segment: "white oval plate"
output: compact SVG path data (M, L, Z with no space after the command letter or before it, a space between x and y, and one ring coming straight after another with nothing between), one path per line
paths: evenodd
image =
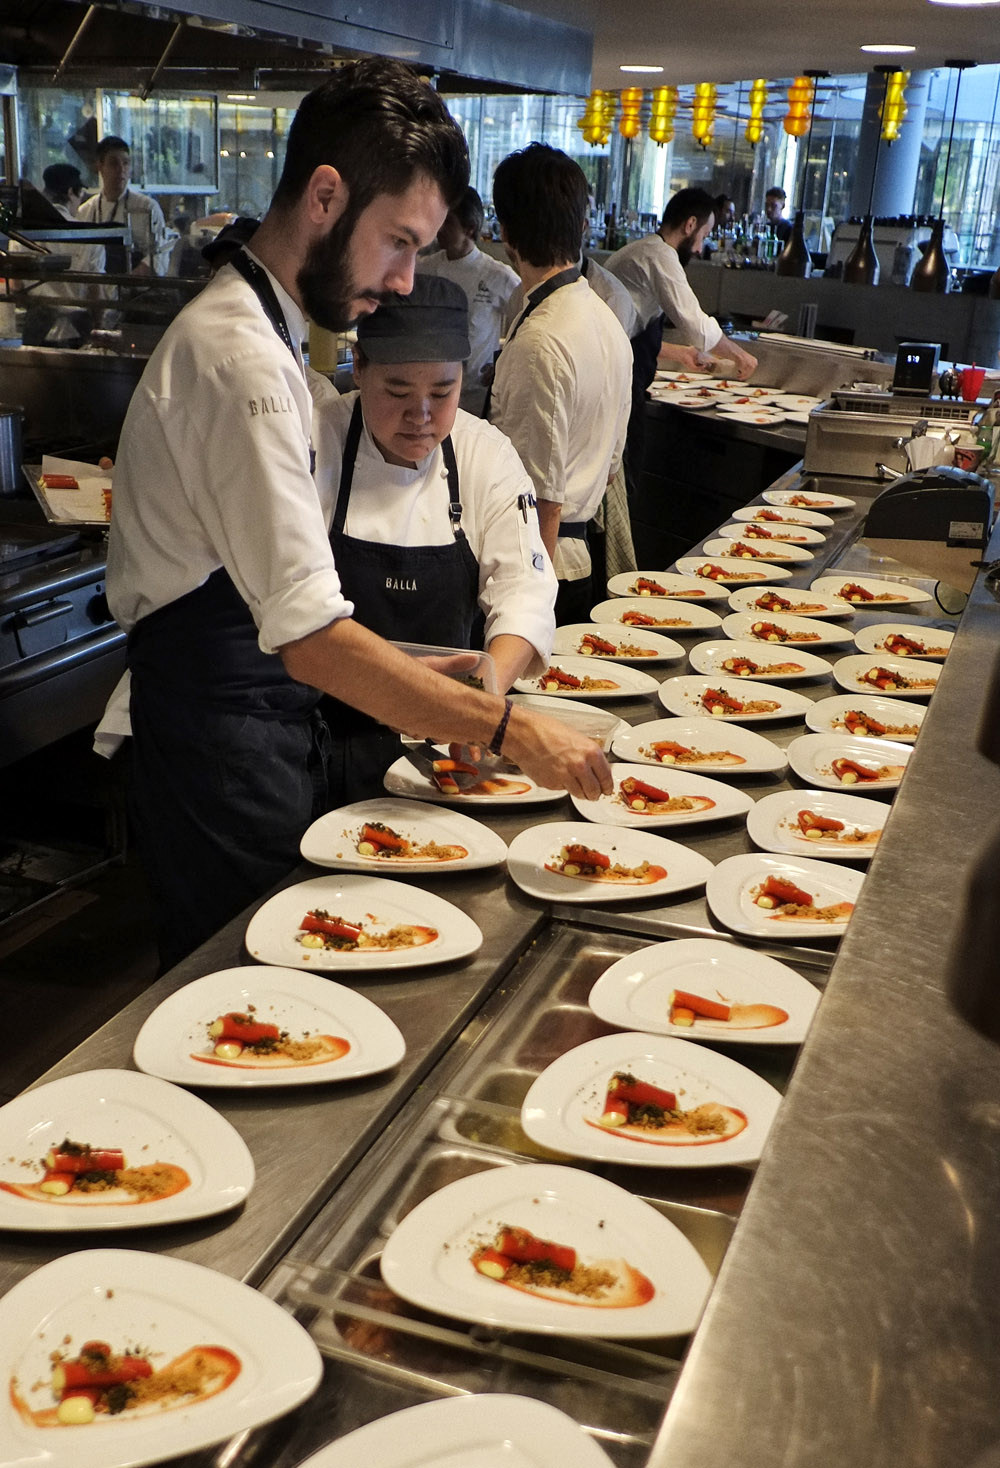
M0 1109L0 1180L21 1185L40 1182L44 1173L43 1155L65 1139L123 1151L127 1167L162 1162L184 1167L191 1184L171 1197L142 1203L101 1203L100 1194L76 1195L44 1202L0 1190L0 1228L45 1232L146 1227L205 1217L238 1206L249 1196L254 1184L254 1164L246 1145L234 1128L203 1101L164 1081L130 1071L106 1069L67 1076L26 1092Z
M752 565L762 561L769 566L775 563L790 564L814 560L814 553L805 547L787 543L751 542L750 547L754 552L754 557L747 557L740 554L733 554L733 547L744 542L723 537L707 540L704 547L706 555L711 557L718 556L730 558Z
M572 796L573 803L579 813L588 821L611 825L650 829L663 826L690 825L745 815L753 806L753 799L742 791L695 773L661 766L659 775L653 776L647 765L615 763L612 772L615 783L615 793L611 796L601 796L594 801ZM638 778L676 797L704 797L714 802L711 808L699 811L658 814L644 814L627 809L620 796L620 782L630 777Z
M426 1401L375 1420L343 1436L306 1460L299 1468L357 1468L358 1463L369 1463L381 1468L439 1468L443 1464L465 1464L480 1468L614 1468L610 1459L577 1422L549 1404L530 1398L494 1392Z
M771 489L763 492L762 497L767 504L782 507L788 507L794 510L802 509L823 511L853 508L856 502L845 496L829 493L784 490L780 491ZM801 504L794 504L795 499L802 500Z
M759 653L761 646L769 647L776 652L785 647L799 647L810 649L848 643L853 639L850 629L812 617L801 617L788 614L757 612L733 612L723 619L722 632L734 640L753 640ZM771 642L753 633L754 626L766 622L772 623L792 634L785 641Z
M712 1283L709 1271L687 1238L650 1205L605 1179L576 1168L539 1164L494 1167L448 1184L413 1207L387 1240L380 1260L383 1279L396 1294L419 1307L477 1323L546 1334L639 1339L689 1333L697 1323ZM536 1236L574 1247L583 1261L625 1260L652 1281L656 1292L646 1304L629 1307L602 1308L547 1299L507 1287L480 1274L471 1263L472 1252L505 1225L526 1228Z
M849 759L867 768L906 765L912 752L910 745L887 740L853 736L849 734L805 734L792 741L785 751L793 772L809 786L861 795L897 789L902 774L882 779L845 785L832 770L832 760L842 758Z
M684 770L718 779L761 773L783 773L788 766L784 751L764 736L731 722L720 728L721 721L708 715L686 718L667 718L630 727L616 738L612 747L619 759L665 771ZM703 762L664 764L651 753L644 754L656 741L671 741L701 752L719 751L738 756L740 763Z
M656 380L685 382L701 382L716 378L712 371L703 371L691 369L672 369L656 368L655 375Z
M533 1082L521 1106L521 1127L536 1144L575 1157L620 1165L687 1168L746 1164L758 1161L781 1101L781 1094L757 1074L724 1055L679 1038L632 1032L602 1036L560 1055ZM676 1093L679 1108L687 1110L711 1101L742 1112L747 1117L747 1127L732 1137L692 1144L668 1145L651 1143L600 1125L608 1083L615 1072L626 1072L645 1082Z
M905 659L916 658L943 661L951 647L954 637L953 631L928 626L921 623L890 622L869 625L859 630L854 639L859 652L869 654L882 654ZM893 653L885 648L885 638L893 634L900 635L920 644L921 651L913 653Z
M725 668L724 663L735 658L745 658L758 666L745 676L761 681L794 682L830 675L832 668L828 660L796 647L789 652L786 645L769 644L751 640L741 641L701 641L690 652L690 666L696 672L712 676L719 674L744 680L744 674ZM783 664L787 671L777 671Z
M725 599L726 593L710 581L690 575L667 572L637 571L618 573L608 579L607 588L611 596L638 599L643 606L656 603L665 598L703 602ZM662 592L639 593L635 589L638 579L651 581L663 588Z
M798 824L798 813L809 809L816 815L843 821L846 830L867 833L881 833L891 807L881 802L843 793L808 790L779 791L758 801L748 815L747 829L752 841L764 851L837 860L868 861L877 849L878 838L865 842L853 842L828 837L813 839L804 836Z
M51 1351L61 1342L66 1350L78 1349L86 1340L105 1339L116 1349L129 1344L150 1349L163 1364L196 1345L213 1344L236 1354L242 1370L229 1387L206 1400L140 1416L138 1412L103 1417L84 1427L38 1428L20 1419L5 1389L0 1396L0 1441L5 1445L4 1468L133 1468L192 1453L283 1415L312 1395L322 1375L322 1358L305 1329L284 1309L258 1291L218 1272L160 1254L129 1250L90 1250L63 1255L19 1281L0 1302L0 1368L7 1383L16 1377L33 1410L51 1405Z
M626 614L632 612L655 618L660 625L651 627L631 627L629 631L651 635L663 634L673 636L717 628L721 622L721 617L709 607L699 605L695 602L668 606L657 605L657 599L645 597L614 597L591 608L591 618L595 623L628 624L624 622Z
M789 510L778 519L770 519L774 506L762 506L755 503L750 505L731 511L732 518L740 522L757 521L765 525L802 525L816 527L831 527L835 523L830 516L818 512L805 509ZM764 516L763 511L770 511L769 515Z
M681 557L676 563L680 572L692 576L700 576L699 568L708 566L721 573L718 577L701 577L701 579L720 587L753 583L754 585L790 578L793 573L786 568L769 561L764 565L754 567L745 560L723 554L711 555L706 553L699 557Z
M650 389L651 396L656 400L667 402L676 407L698 410L714 408L725 400L725 395L708 389L703 397L697 390L676 391L664 387Z
M862 695L853 697L835 696L816 701L806 715L805 720L807 726L812 732L852 736L843 719L850 711L858 711L889 727L884 735L857 734L853 736L870 743L873 738L883 738L900 743L914 743L927 711L926 706L877 696ZM900 726L917 725L914 732L896 732Z
M835 682L847 692L869 693L885 698L919 699L929 697L933 693L942 670L938 663L918 658L902 658L885 655L858 654L842 657L833 669ZM892 688L876 686L865 680L864 675L874 669L882 669L896 676L904 683L918 683L925 686Z
M794 411L808 413L820 405L822 399L813 395L786 393L778 393L775 399L776 404L784 408Z
M588 997L591 1010L608 1024L691 1040L758 1045L801 1042L805 1038L820 999L820 991L796 972L767 955L721 939L682 939L649 945L619 959L600 976ZM677 988L732 1004L772 1004L786 1011L788 1018L783 1023L758 1029L733 1029L726 1022L696 1017L693 1026L676 1026L669 1019L672 993Z
M685 656L685 648L670 637L642 629L629 629L625 632L619 622L598 623L565 625L556 629L553 647L553 658L557 659L567 655L578 655L592 662L615 662L636 663L641 667L677 661ZM647 650L642 653L617 652L613 653L581 653L581 640L587 634L592 634L619 647L632 646Z
M384 797L351 804L325 814L306 830L300 844L301 856L319 866L384 875L429 874L486 868L502 864L506 857L506 844L485 825L456 811L414 801ZM382 823L419 847L431 843L465 847L466 856L443 861L424 858L362 856L357 849L361 828L367 823Z
M549 690L541 686L544 677L518 679L513 686L518 692L553 698L580 698L590 701L601 702L643 694L653 694L659 686L657 680L641 670L624 663L618 663L612 668L602 667L591 657L553 656L549 666L557 667L565 673L581 679L595 679L615 683L613 688L580 688Z
M844 604L836 604L828 598L820 598L814 593L800 588L767 586L742 588L732 593L729 598L729 605L733 612L773 618L779 616L793 615L804 617L834 619L852 616L851 608ZM789 610L772 611L757 605L759 599L765 592L773 592L791 604Z
M514 793L504 790L495 794L467 793L450 794L442 791L425 775L414 766L407 757L403 756L389 767L383 778L385 788L390 794L412 799L459 807L468 806L519 804L539 804L555 802L563 798L566 793L537 786L528 776L522 773L499 776L529 787L527 791Z
M931 601L932 597L928 592L902 581L887 581L867 576L844 573L836 575L824 575L811 584L810 591L839 605L848 607L853 611L877 612L887 608ZM847 584L854 584L872 593L874 600L853 602L838 594Z
M800 545L807 546L824 544L828 537L818 529L805 526L784 526L779 524L752 526L759 534L750 534L746 521L738 522L721 526L718 532L720 538L731 541L748 540L750 544L765 546L770 543Z
M260 963L318 971L339 970L365 972L432 965L467 956L480 948L484 937L476 924L459 908L430 892L385 878L348 874L318 877L284 889L266 901L251 917L244 942L250 955ZM304 913L320 908L381 933L400 923L436 928L439 937L421 946L389 950L373 949L350 951L305 948L295 939Z
M755 405L748 405L732 400L718 406L718 411L727 417L739 422L751 423L760 426L774 426L785 422L787 415L782 409L760 402Z
M553 822L522 831L509 846L508 871L517 886L527 894L544 901L586 904L654 899L704 885L713 865L707 858L680 844L647 831L583 822ZM547 870L546 863L558 857L561 847L578 843L601 851L616 863L635 868L645 861L666 869L666 875L654 883L639 884L590 881Z
M664 681L659 688L659 700L668 711L677 716L706 715L720 723L735 722L761 722L802 717L811 705L811 700L796 692L769 684L735 678L706 679L703 675L681 675ZM731 697L746 702L765 701L777 704L774 709L758 712L737 712L721 715L710 715L702 703L702 695L710 688L719 689Z
M135 1041L133 1059L141 1071L189 1086L220 1088L290 1087L342 1081L374 1074L399 1064L405 1053L405 1040L394 1022L367 998L327 977L286 968L247 964L203 976L167 997L147 1018ZM347 1039L350 1048L342 1057L317 1064L274 1069L256 1069L216 1064L194 1057L211 1055L206 1027L222 1014L246 1011L252 1006L259 1021L277 1024L292 1036L327 1034Z
M779 941L801 938L819 939L839 937L846 931L850 915L839 921L830 922L770 916L756 905L751 894L770 875L788 878L810 895L818 908L842 902L856 903L863 881L863 873L830 861L794 858L759 853L725 858L711 873L706 890L708 905L715 918L726 927L745 935Z

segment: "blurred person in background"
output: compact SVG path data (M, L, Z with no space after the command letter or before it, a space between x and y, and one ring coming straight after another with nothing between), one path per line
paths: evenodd
M483 371L491 368L500 343L501 329L509 299L520 285L518 276L510 266L481 250L478 245L484 222L484 208L479 194L470 186L456 207L449 212L437 236L439 250L418 260L418 272L452 280L462 288L468 302L471 351L466 364L460 404L463 410L478 415L482 413L487 389Z
M114 244L94 246L94 269L111 273L127 273L162 276L168 272L172 248L178 233L167 226L160 205L151 196L131 187L131 153L127 141L115 135L107 135L96 146L96 166L101 185L99 191L80 205L77 216L80 221L102 224L129 224L131 231L131 246Z
M792 222L783 216L787 197L784 189L779 186L773 186L765 193L764 208L765 221L772 227L775 236L782 245L786 244L791 234Z

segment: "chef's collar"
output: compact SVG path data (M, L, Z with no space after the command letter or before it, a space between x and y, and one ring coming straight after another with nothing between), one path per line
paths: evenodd
M308 338L308 319L287 291L262 261L257 257L249 246L244 245L245 251L261 269L265 271L273 287L286 322L292 342L296 343L296 356L301 362L301 343Z

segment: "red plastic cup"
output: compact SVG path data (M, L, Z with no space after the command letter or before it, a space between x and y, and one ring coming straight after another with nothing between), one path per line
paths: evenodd
M982 388L985 377L985 369L973 366L965 369L960 373L960 387L962 399L968 402L976 401Z

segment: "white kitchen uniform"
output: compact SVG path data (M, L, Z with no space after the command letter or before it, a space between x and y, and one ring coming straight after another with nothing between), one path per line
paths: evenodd
M114 509L109 542L107 590L114 617L127 632L143 617L194 590L223 564L257 622L261 650L269 653L352 613L354 606L343 597L327 534L337 483L314 481L309 468L314 392L334 394L326 380L307 372L283 343L236 271L227 265L179 315L157 347L130 402L114 477ZM306 322L299 308L271 277L294 343L306 337Z
M628 340L617 318L581 277L549 293L528 315L533 296L545 291L547 281L528 294L524 317L518 319L498 360L492 396L491 421L509 437L533 483L538 498L560 503L562 525L584 525L594 517L622 454L630 404L632 356ZM560 580L573 581L590 575L591 565L586 539L561 535L556 548L555 571Z
M631 297L626 287L597 261L590 256L581 256L581 274L589 286L609 307L621 323L630 340L638 329L638 316ZM504 321L505 333L524 307L524 288L519 284L507 304Z
M479 605L485 617L485 645L501 633L519 636L530 643L537 655L524 675L543 671L550 654L554 630L555 575L541 541L531 482L510 443L495 427L459 409L451 434L460 485L463 530L479 567ZM359 445L344 533L357 540L404 547L452 544L454 535L449 513L441 446L411 469L387 463L365 427ZM351 415L359 393L337 397L321 396L317 403L313 434L317 457L317 477L325 499L335 495Z
M645 329L660 313L665 313L678 334L677 339L706 353L710 352L724 336L720 324L703 311L687 278L675 248L666 242L658 232L626 245L605 260L605 267L627 287L637 310L640 329Z
M99 192L87 199L78 207L77 220L82 222L130 224L134 251L141 252L143 261L157 277L167 274L173 245L179 237L177 231L167 226L161 207L151 196L129 187L119 199L111 203ZM105 246L97 244L91 247L91 263L85 268L98 272L105 271Z
M500 340L502 323L509 298L520 285L519 276L510 266L474 246L470 253L452 261L443 250L418 258L417 268L422 273L440 276L456 283L465 293L469 309L469 335L471 351L464 368L461 407L476 416L481 414L486 390L481 378L482 369L492 365Z

